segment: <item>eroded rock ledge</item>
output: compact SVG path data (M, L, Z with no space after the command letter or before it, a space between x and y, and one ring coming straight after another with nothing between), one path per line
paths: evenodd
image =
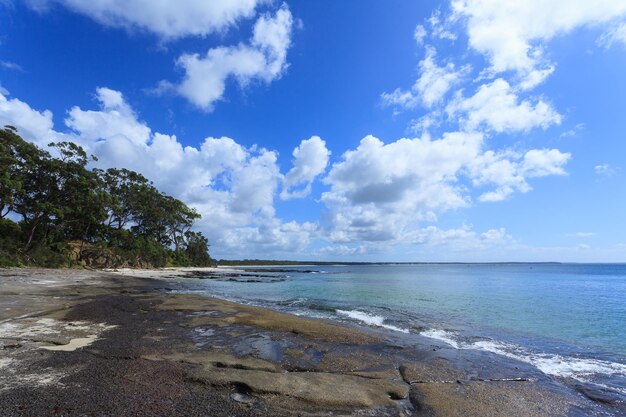
M181 416L326 415L406 416L410 415L551 416L573 415L586 406L567 392L514 367L503 368L489 358L468 370L463 361L437 349L422 349L408 343L402 344L387 332L347 327L325 321L301 318L264 309L195 296L167 294L165 282L80 271L0 270L0 301L5 308L0 313L0 416L52 415Z

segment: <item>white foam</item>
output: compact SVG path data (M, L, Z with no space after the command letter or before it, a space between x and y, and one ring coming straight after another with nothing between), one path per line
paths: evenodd
M610 376L626 376L626 364L612 362L586 358L567 357L562 355L531 352L519 346L491 340L486 340L470 343L459 341L455 333L443 330L430 329L420 333L421 335L447 343L457 349L471 349L487 351L531 364L547 375L573 378L588 383L586 377L596 374L602 374Z
M444 330L431 329L420 332L421 335L434 339L442 341L452 346L457 349L463 349L452 337L452 333Z
M384 323L385 318L381 316L373 315L369 314L356 310L336 310L337 313L348 317L362 322L368 325L381 327L400 332L405 333L409 333L409 331L395 326Z

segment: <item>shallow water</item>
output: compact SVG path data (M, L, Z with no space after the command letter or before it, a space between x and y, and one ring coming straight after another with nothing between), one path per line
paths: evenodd
M425 264L421 265L378 265L356 266L291 267L286 281L238 282L199 280L190 285L188 290L274 308L296 314L355 322L376 327L383 327L395 332L420 334L459 349L472 349L488 351L529 363L548 375L590 383L626 394L626 265L544 264Z

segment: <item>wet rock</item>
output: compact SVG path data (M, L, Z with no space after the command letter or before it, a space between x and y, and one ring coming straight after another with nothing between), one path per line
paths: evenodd
M401 365L399 368L400 373L404 381L410 384L434 382L432 383L450 382L454 382L465 379L465 375L458 370L453 368L445 359L438 358L429 362L421 363L410 363Z
M620 404L626 404L626 396L620 394L614 391L609 390L604 388L585 386L586 385L575 385L576 390L591 400L597 402L613 406Z

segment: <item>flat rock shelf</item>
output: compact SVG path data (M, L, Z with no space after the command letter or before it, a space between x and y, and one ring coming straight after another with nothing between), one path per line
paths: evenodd
M585 415L596 410L589 399L547 379L534 368L483 353L460 352L434 345L417 345L409 338L380 329L352 327L329 321L301 317L218 299L173 293L165 277L173 271L142 271L128 277L117 273L78 270L0 269L0 415L7 416L335 416L550 416Z

